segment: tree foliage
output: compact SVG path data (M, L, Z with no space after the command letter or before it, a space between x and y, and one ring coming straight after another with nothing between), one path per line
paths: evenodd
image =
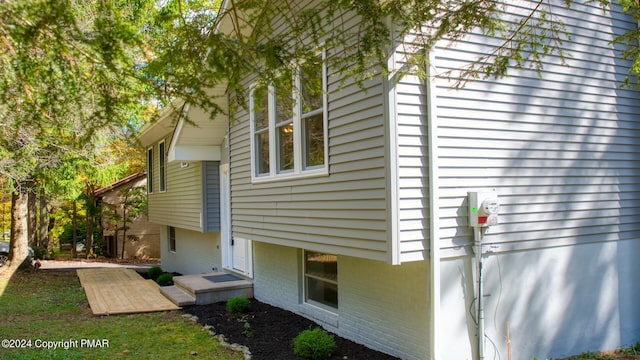
M460 39L472 31L496 39L495 48L453 74L439 74L454 77L460 87L468 79L506 76L510 69L524 68L542 71L544 57L552 55L562 60L569 55L562 47L569 38L561 18L554 15L554 9L577 6L573 0L548 1L534 0L514 3L489 0L446 1L438 0L335 0L307 1L228 0L225 8L213 11L219 3L214 1L171 0L160 10L151 27L166 36L153 39L153 57L149 59L148 70L153 78L162 79L169 98L179 97L190 103L216 112L221 110L209 90L222 85L242 104L246 104L246 84L241 83L244 75L255 74L271 84L283 78L282 74L293 69L301 62L311 59L320 46L332 50L327 65L359 83L381 72L397 71L397 76L402 76L408 71L426 78L430 51L440 42ZM617 41L629 46L627 51L619 56L637 61L630 74L633 78L639 73L638 30L620 37ZM408 55L407 66L401 69L389 69L387 65L389 55L395 46L403 46ZM623 6L628 13L638 19L638 2L634 0L620 0L612 4L609 0L597 0L597 4L606 12L613 6Z
M77 180L79 166L91 177L87 165L97 165L93 156L99 149L102 137L119 129L136 127L140 122L140 115L149 102L148 83L136 65L145 47L142 25L154 2L133 0L109 1L52 0L0 1L0 176L13 181L18 198L51 179L62 193L72 189L71 183ZM27 243L21 231L11 243ZM25 211L14 207L14 211Z
M529 0L516 3L491 0L444 1L440 0L226 0L224 9L220 0L7 0L0 2L0 177L12 180L18 193L47 179L55 179L59 188L68 188L83 173L85 183L95 184L102 176L89 167L105 167L98 155L105 147L105 140L126 143L124 139L156 115L155 108L178 98L216 114L228 110L212 90L221 87L236 100L229 106L247 106L245 76L254 74L265 82L276 83L303 62L313 60L320 46L329 50L328 65L332 70L360 83L381 73L400 76L408 71L426 78L430 51L443 41L460 39L472 31L496 39L494 50L482 55L452 76L462 85L468 79L505 76L513 67L541 70L545 56L564 57L563 43L569 38L561 20L553 15L558 6L570 9L578 3L573 0ZM628 84L640 73L639 33L637 29L615 39L627 49L620 56L634 62ZM605 13L612 6L620 6L636 20L640 20L638 0L596 0ZM389 55L400 45L407 55L405 68L393 69L388 66Z

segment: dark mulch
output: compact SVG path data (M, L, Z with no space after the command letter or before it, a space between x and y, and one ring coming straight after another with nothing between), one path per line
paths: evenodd
M251 299L251 311L244 315L227 313L225 303L219 303L208 305L184 307L182 311L197 316L200 324L213 326L216 333L224 335L228 342L240 344L248 347L254 359L275 360L298 360L303 359L293 354L292 341L301 331L319 326L307 319L285 310ZM390 360L395 358L342 338L335 336L336 344L336 350L330 359L348 360ZM249 327L245 327L245 323L249 323Z

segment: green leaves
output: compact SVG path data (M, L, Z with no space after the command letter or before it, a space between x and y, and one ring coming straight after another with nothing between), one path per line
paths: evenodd
M8 156L0 164L0 174L18 180L36 176L50 169L58 169L68 156L86 157L94 151L98 135L120 128L132 126L132 119L138 119L145 106L143 101L148 98L146 83L135 65L143 52L144 38L139 26L144 23L140 18L154 1L114 0L95 1L63 0L31 0L27 1L6 1L0 3L0 129L0 146Z

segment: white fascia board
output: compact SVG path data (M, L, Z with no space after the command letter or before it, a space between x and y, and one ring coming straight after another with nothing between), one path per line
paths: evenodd
M182 161L186 162L191 161L220 161L222 152L219 145L211 145L207 146L203 145L178 145L170 148L168 155L168 162L178 161Z

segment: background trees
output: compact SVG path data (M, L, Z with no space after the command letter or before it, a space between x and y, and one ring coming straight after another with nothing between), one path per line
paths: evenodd
M152 2L138 1L105 1L37 0L33 1L7 1L0 3L0 99L0 176L13 183L12 242L10 257L13 265L21 264L26 257L27 231L26 223L28 194L41 188L48 190L54 188L70 190L70 186L58 184L50 187L50 181L68 181L68 162L81 159L91 162L101 135L125 128L134 128L139 122L142 111L148 98L143 77L136 74L136 65L144 46L137 21ZM64 194L73 197L73 190Z

